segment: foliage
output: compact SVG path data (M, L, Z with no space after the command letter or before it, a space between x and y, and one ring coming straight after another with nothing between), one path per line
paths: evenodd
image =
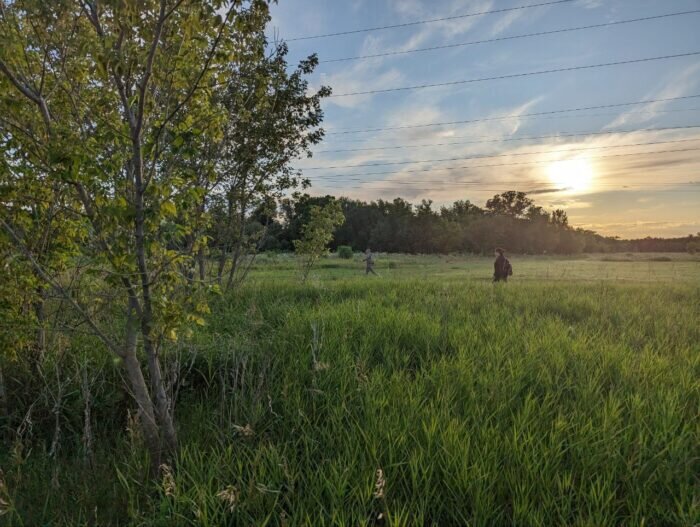
M4 156L0 171L0 226L3 232L0 249L17 279L6 286L13 301L0 307L5 313L17 306L34 306L36 318L23 318L43 329L47 324L43 306L47 294L62 298L56 330L78 325L92 332L124 368L154 466L176 450L177 443L170 387L160 364L165 349L204 323L209 290L201 270L207 220L206 196L233 174L216 174L211 158L198 159L201 148L225 138L229 117L221 109L218 86L237 92L239 72L256 72L265 43L260 40L269 17L267 0L225 2L221 0L116 2L19 0L0 4L0 146ZM312 59L287 77L278 73L285 65L282 52L277 54L273 79L288 82L293 97L306 88L302 77L312 69ZM318 99L311 96L309 114L297 116L314 128L321 120ZM293 156L322 133L315 129L283 155ZM260 112L270 113L266 107L252 107L246 116L247 122L261 122ZM285 137L291 141L301 131L292 123ZM262 73L253 80L264 91L266 79ZM200 262L200 279L195 281L193 269ZM279 171L286 161L276 159Z
M490 199L490 207L483 209L468 201L459 200L448 206L442 206L437 211L429 200L415 205L401 198L392 201L378 200L371 203L339 197L346 220L334 233L331 249L341 245L351 246L355 251L363 251L368 247L382 252L424 254L441 254L462 253L491 254L495 247L502 246L510 253L531 254L569 254L630 251L639 252L686 252L688 243L694 240L693 236L667 239L649 238L638 240L622 240L572 226L565 211L560 209L548 212L521 193L510 191ZM336 198L330 195L313 197L306 194L298 194L282 201L281 223L276 224L272 244L269 240L267 246L291 251L293 240L298 238L302 226L308 219L310 208L315 205L322 206Z
M302 282L306 280L311 269L315 263L327 250L327 246L332 239L334 230L345 221L341 205L336 201L332 201L321 207L313 205L309 212L309 219L302 229L302 238L294 241L296 253L300 256L300 261L302 269Z
M497 215L503 215L510 216L514 218L523 218L533 203L532 199L528 199L525 192L507 191L488 200L486 204L486 209L489 213Z
M339 258L344 259L352 259L353 257L353 252L352 247L345 245L341 245L337 247L337 254Z
M204 150L212 153L212 168L217 174L216 193L208 204L212 219L210 239L217 253L217 282L227 289L245 276L256 252L268 242L268 234L274 226L276 202L287 190L308 184L291 165L291 161L301 156L311 157L311 147L323 139L321 99L330 95L330 88L322 86L313 94L305 77L311 75L319 62L315 54L301 61L295 70L289 72L286 58L288 49L285 43L277 43L268 54L269 43L261 29L249 49L245 50L248 58L231 70L226 84L218 90L216 96L225 119L223 134ZM228 259L231 263L224 283L224 276Z
M382 252L433 253L447 254L456 252L491 253L495 247L501 246L514 253L551 253L606 252L615 248L615 240L603 237L593 232L569 226L566 213L561 210L547 212L521 193L507 192L490 200L487 209L482 209L468 201L457 201L436 211L431 201L424 201L416 206L400 198L389 201L379 200L369 203L343 198L339 198L346 220L335 231L331 246L347 245L360 252L369 247ZM289 248L289 240L298 238L301 227L308 219L311 207L324 205L335 199L331 196L311 197L305 193L282 201L283 227L277 230L278 247Z

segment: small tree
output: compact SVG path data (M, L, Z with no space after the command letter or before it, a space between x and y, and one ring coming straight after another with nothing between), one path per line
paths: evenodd
M337 253L339 258L344 259L352 259L353 255L353 252L352 247L346 245L342 245L337 247Z
M292 161L301 157L312 157L311 147L323 139L321 99L331 94L330 88L322 86L315 92L309 88L307 77L312 74L319 61L315 54L301 61L295 69L290 68L287 61L288 48L285 43L276 44L266 56L270 45L261 26L248 47L242 51L244 58L227 69L228 76L227 83L218 90L216 96L220 104L225 121L222 137L217 139L214 150L216 170L221 176L221 182L218 186L221 196L217 214L213 215L214 242L218 250L217 278L219 285L229 289L244 278L266 234L268 222L261 223L263 229L254 229L252 214L262 209L269 220L276 214L276 201L288 190L309 184L292 165ZM228 264L227 277L223 277Z
M309 221L302 227L302 238L294 241L295 250L301 260L302 272L302 282L305 282L311 269L315 263L325 252L329 243L332 239L335 229L343 223L345 219L340 202L333 200L323 207L311 206Z
M487 201L486 206L487 211L492 214L510 216L516 218L520 218L524 217L529 207L534 203L524 192L508 191L495 196Z
M260 59L247 53L270 18L267 0L228 1L218 0L141 0L135 2L0 0L0 189L0 252L22 270L34 292L31 301L36 306L38 325L42 324L42 293L50 290L102 343L123 366L130 391L136 403L144 438L154 470L178 449L173 404L161 366L164 348L197 323L203 323L202 314L208 312L205 283L191 279L195 260L205 242L203 234L205 193L210 192L216 175L210 167L197 166L188 160L200 156L194 147L224 134L226 122L214 93L217 86L228 83L234 70L248 60L256 62ZM103 298L93 285L95 276L110 288L109 313L97 315L93 309ZM65 271L79 255L84 281L67 279ZM75 291L81 291L85 301L77 301ZM266 112L256 107L255 118Z

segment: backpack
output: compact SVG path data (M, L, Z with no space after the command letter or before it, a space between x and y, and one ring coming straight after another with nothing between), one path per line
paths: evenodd
M503 265L504 274L507 276L512 276L513 274L512 266L509 260L506 258Z

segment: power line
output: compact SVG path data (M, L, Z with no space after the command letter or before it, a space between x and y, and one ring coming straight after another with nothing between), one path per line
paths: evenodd
M693 138L689 139L684 139L664 141L658 141L617 145L608 145L567 149L552 150L529 152L511 153L490 155L482 154L478 154L462 157L456 157L436 159L405 161L382 162L350 165L339 165L323 167L309 167L301 169L303 170L326 170L346 168L359 168L381 166L400 165L443 162L473 159L492 158L532 155L578 152L583 151L604 149L655 145L680 143L700 141L700 138Z
M641 184L609 184L602 187L599 183L594 187L598 190L606 190L608 191L618 189L622 190L635 189L647 189L656 192L699 192L700 189L690 188L677 189L674 187L688 185L688 183L679 183L677 184L665 184L662 186L652 186ZM449 190L455 187L465 190L471 190L477 192L501 192L505 188L512 187L513 183L502 183L502 187L473 187L449 183L449 188L443 187L409 187L405 190L412 191L444 191ZM567 187L563 188L546 188L537 187L523 190L527 194L540 194L560 192L566 191L571 189ZM361 186L358 185L354 186L343 187L343 190L348 189L356 189L397 192L397 186L373 187ZM522 185L523 182L518 182L513 185ZM440 181L435 181L435 183L440 183ZM403 183L397 182L403 186Z
M653 115L660 114L683 113L700 111L700 107L693 107L689 108L669 109L644 110L638 111L627 111L624 116ZM591 113L554 116L543 116L535 117L535 119L579 119L583 118L619 116L619 113L608 112L603 113ZM372 137L371 138L355 139L345 139L339 142L335 140L334 144L349 144L353 143L390 144L395 143L397 139L383 139ZM471 137L471 135L456 135L448 137L451 139L461 139ZM475 136L482 139L487 139L492 138L492 136ZM526 114L521 115L526 117Z
M451 44L442 45L408 50L379 53L359 56L322 60L318 63L328 63L377 58L446 49L496 42L536 37L585 30L608 27L679 16L700 13L700 9L692 10L658 15L610 22L604 23L537 32L480 40Z
M550 189L535 188L531 189L525 189L521 191L528 195L537 194L535 195L550 194L572 190L569 188L552 188ZM351 186L349 187L344 187L343 191L350 190L374 190L383 193L394 193L398 194L398 189L395 187L382 187L370 188L359 186ZM677 193L700 192L700 190L696 189L666 188L649 188L656 193L662 192ZM430 192L449 191L450 189L442 187L430 187L426 188L410 188L409 191L426 192ZM500 187L471 189L462 189L465 190L471 190L475 192L502 192L510 187L505 186ZM629 188L623 185L616 185L616 186L603 189L607 191L622 190L636 190L641 191L648 188L641 186ZM590 193L596 192L593 189Z
M464 169L494 167L547 164L551 163L551 160L541 160L539 161L528 161L508 163L504 163L480 165L462 165L462 166L414 169L398 171L388 171L370 172L350 174L339 174L315 176L314 179L337 179L344 178L347 180L354 180L361 181L360 176L401 174L437 171L448 171ZM644 152L638 152L622 154L612 154L603 156L576 158L578 159L591 160L646 155L698 151L700 148L687 148Z
M514 114L502 116L433 123L428 123L412 125L404 125L391 127L360 129L343 130L334 132L327 132L326 135L342 135L383 131L409 129L428 127L485 122L504 120L515 118L534 117L564 113L631 106L647 104L659 102L666 102L689 99L700 98L700 94L667 98L651 99L640 101L617 103L603 105L573 108L530 113L526 114Z
M545 70L504 75L438 83L426 84L392 88L335 94L332 94L328 97L343 97L376 94L439 87L458 85L496 80L500 80L524 77L571 71L576 71L599 68L663 60L700 55L700 51L694 51L685 53L620 61L588 65L575 66Z
M647 128L627 130L598 131L582 132L563 133L552 135L528 136L498 139L449 142L390 146L347 149L322 150L316 152L317 154L326 153L359 152L368 151L406 149L407 148L419 148L441 146L449 146L473 144L483 144L533 140L566 138L621 134L625 134L655 132L659 132L700 128L700 125L653 128Z
M390 29L407 27L426 24L454 20L485 15L501 13L560 4L573 2L575 0L557 0L552 1L499 9L438 18L422 20L398 24L372 27L346 31L323 34L291 38L285 40L288 42L315 39L369 32Z

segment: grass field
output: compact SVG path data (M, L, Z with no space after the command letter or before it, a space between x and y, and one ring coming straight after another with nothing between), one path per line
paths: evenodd
M62 453L55 461L40 440L0 453L10 510L0 521L10 525L460 525L691 526L700 520L700 260L689 255L617 255L577 258L511 257L515 273L509 284L491 284L491 258L378 255L375 277L365 277L359 260L323 259L306 284L300 284L295 262L285 255L261 257L241 291L213 302L212 315L192 343L178 348L185 368L176 413L182 447L178 461L160 482L149 482L139 435L119 413L97 422L96 464L86 464L81 457L80 429L66 431ZM105 369L119 370L108 360Z

